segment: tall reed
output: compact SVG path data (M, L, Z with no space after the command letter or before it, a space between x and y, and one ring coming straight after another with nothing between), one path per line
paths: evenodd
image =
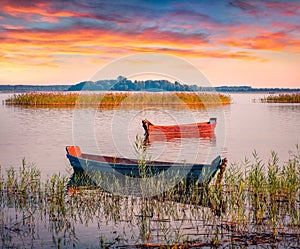
M230 104L230 97L222 94L193 93L181 92L154 93L138 92L129 92L89 93L82 94L76 93L53 92L49 93L31 92L29 93L16 94L5 100L5 103L9 105L19 105L36 107L39 106L50 106L58 107L62 106L79 107L89 106L103 108L131 107L156 106L199 108L214 106L220 106Z
M270 95L266 97L261 99L262 102L271 103L300 103L300 93L291 93L287 94L271 95Z

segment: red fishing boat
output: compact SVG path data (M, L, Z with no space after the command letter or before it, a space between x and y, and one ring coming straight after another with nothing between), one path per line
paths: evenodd
M142 120L142 125L145 131L145 136L164 136L168 138L173 137L187 137L185 138L194 137L201 137L206 136L210 137L214 135L214 130L216 126L216 118L210 118L209 122L204 122L188 124L173 125L167 126L163 126L155 125L146 119Z

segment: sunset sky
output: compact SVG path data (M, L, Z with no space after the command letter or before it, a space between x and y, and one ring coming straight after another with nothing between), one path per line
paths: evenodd
M253 87L300 87L300 1L258 0L248 1L238 0L218 1L204 0L185 1L179 0L171 1L165 0L143 1L96 1L92 0L58 1L14 1L0 0L0 84L73 84L89 79L104 66L122 57L142 52L150 52L168 54L182 58L197 67L209 80L214 86L227 85L249 85Z

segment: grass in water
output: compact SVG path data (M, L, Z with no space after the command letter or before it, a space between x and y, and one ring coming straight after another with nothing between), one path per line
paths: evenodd
M75 106L80 107L84 106L109 107L132 107L155 106L170 106L180 107L180 106L192 108L201 108L211 106L220 106L230 104L231 100L229 96L218 94L196 93L177 92L159 93L132 93L128 92L124 93L97 93L90 94L68 93L57 92L53 93L42 93L32 92L30 93L16 94L6 100L5 103L13 105L34 106L69 106L73 107Z
M106 192L95 185L85 173L79 174L73 174L69 180L60 175L54 175L45 182L41 181L39 170L32 165L28 165L23 161L19 171L12 168L0 173L0 236L4 247L18 247L33 245L37 247L41 241L39 232L50 233L50 242L58 248L68 245L81 247L80 232L77 227L82 225L89 230L89 243L93 246L108 247L112 246L139 247L160 247L165 248L180 247L184 248L195 247L245 247L251 245L261 245L265 247L300 247L300 151L298 145L296 153L290 157L288 162L280 164L276 153L272 151L270 159L264 163L254 151L252 160L232 164L226 169L222 185L211 184L205 187L201 187L196 184L187 186L183 180L175 187L154 197L140 198L132 196L119 196Z
M300 103L300 93L293 93L291 94L284 94L274 95L270 95L260 100L264 103Z

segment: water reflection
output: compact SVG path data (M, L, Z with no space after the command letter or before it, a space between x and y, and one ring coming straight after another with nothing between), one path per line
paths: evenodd
M272 114L276 115L278 117L284 118L288 117L292 120L299 120L300 114L300 104L291 104L285 103L287 104L282 104L270 103L272 104L267 104L268 111Z
M159 142L170 142L183 139L187 139L194 138L198 139L202 141L209 141L212 146L216 145L216 136L214 132L196 133L174 133L176 134L168 133L160 133L156 132L155 134L146 135L145 133L144 138L144 144L147 145L151 145L152 143Z
M222 205L222 195L219 196L219 205L212 204L212 200L209 195L209 189L208 185L202 185L195 183L192 184L185 181L181 181L175 186L155 196L141 199L152 199L152 198L161 202L171 201L183 204L194 205L199 206L208 207L212 208L214 212L219 215L224 208ZM86 190L93 190L97 189L109 195L114 195L99 186L98 182L94 180L93 176L92 179L90 174L84 171L82 172L75 172L74 171L67 184L67 192L69 196L75 196ZM124 188L124 196L126 191Z
M232 105L219 108L213 108L209 110L189 110L188 114L186 110L156 109L134 110L96 110L91 127L95 130L95 137L90 138L84 137L84 132L80 133L83 144L78 143L87 153L136 158L133 145L137 134L142 137L144 133L141 123L142 119L147 118L158 124L190 123L206 121L211 117L217 117L218 122L215 131L215 138L204 139L186 138L150 138L147 147L147 151L153 160L169 161L184 160L188 162L210 163L212 159L219 155L228 157L230 162L241 161L246 157L250 157L254 149L258 152L262 159L268 159L271 150L275 150L282 161L287 161L289 157L287 150L294 148L295 144L300 143L299 137L300 131L300 117L299 104L271 104L253 103L250 99L258 99L264 96L263 94L231 94L233 101ZM69 163L65 157L65 145L74 145L73 132L73 123L74 109L66 108L31 108L1 105L0 112L0 149L1 153L0 164L5 170L11 166L17 167L23 158L30 162L36 163L45 179L49 175L59 172L63 174L69 167ZM96 140L97 147L93 149L91 140ZM8 94L0 94L1 101L6 98ZM86 120L82 119L81 124L85 125ZM82 109L82 112L88 112L88 109Z
M52 177L45 185L41 185L38 179L32 178L32 184L21 185L23 182L21 178L19 184L14 185L8 180L5 190L0 191L1 216L6 218L0 220L0 235L3 248L36 248L49 247L66 248L116 247L139 248L146 246L186 246L197 247L205 245L209 247L215 246L215 240L220 246L231 247L262 243L266 248L271 244L284 248L288 246L299 247L299 216L297 200L293 201L294 206L283 196L275 196L276 202L272 203L270 212L278 211L280 215L276 220L280 221L280 226L274 232L270 220L271 213L261 214L266 220L256 222L253 212L261 207L255 206L258 196L253 200L239 194L240 188L226 189L233 192L222 192L221 198L214 185L207 189L199 188L176 188L157 196L149 198L138 198L130 196L119 196L108 193L94 185L86 175L75 173L68 180L58 175ZM236 216L235 209L241 210L240 216ZM223 214L223 206L228 210ZM271 194L265 192L263 196ZM28 178L28 173L23 175ZM285 225L281 227L281 221Z

